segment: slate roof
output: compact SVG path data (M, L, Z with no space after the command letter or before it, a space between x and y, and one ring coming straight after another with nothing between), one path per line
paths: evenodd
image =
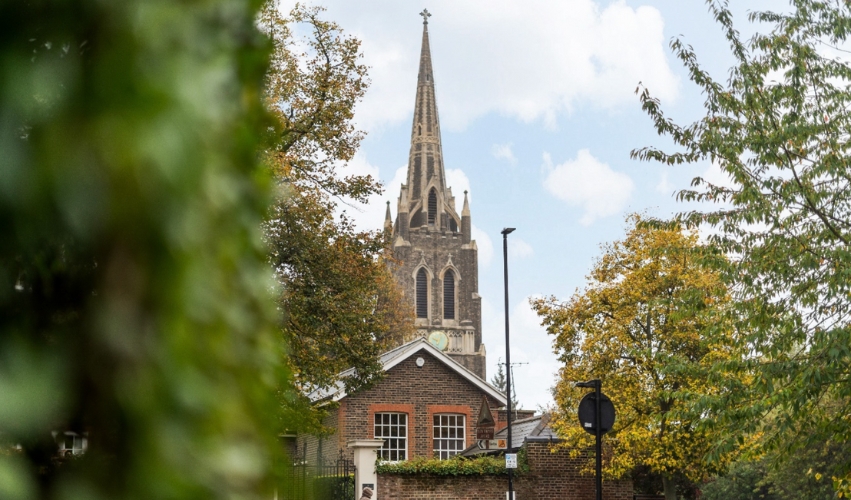
M549 425L550 416L548 413L544 413L512 422L512 443L511 448L520 448L528 438L538 438L533 440L549 439L555 441L558 437ZM495 433L495 439L502 439L507 438L507 427Z
M549 425L550 416L547 412L542 414L514 421L512 421L512 444L511 448L515 449L520 448L526 441L543 441L556 442L560 439ZM462 456L472 456L484 454L491 454L502 453L502 450L479 450L477 441L475 442L461 453ZM504 428L494 434L494 439L503 439L507 438L507 428Z

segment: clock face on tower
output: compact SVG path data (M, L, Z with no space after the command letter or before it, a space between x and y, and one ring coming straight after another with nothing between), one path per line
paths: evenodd
M444 332L440 331L434 331L428 335L428 339L429 343L430 343L440 351L444 351L448 344L448 337Z

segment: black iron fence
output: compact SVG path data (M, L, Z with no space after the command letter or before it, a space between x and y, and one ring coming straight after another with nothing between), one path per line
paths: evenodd
M353 461L345 457L342 448L338 457L328 460L319 459L319 463L308 463L306 459L306 447L294 460L284 465L281 472L277 495L278 500L358 500L355 484L355 467Z

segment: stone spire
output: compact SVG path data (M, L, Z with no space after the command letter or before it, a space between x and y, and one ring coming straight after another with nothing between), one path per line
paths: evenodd
M428 30L429 11L423 10L422 42L406 184L402 184L399 194L395 223L392 227L392 271L395 279L411 303L415 317L414 323L419 336L449 339L439 348L484 380L486 375L486 351L482 341L481 298L478 293L478 249L471 237L472 223L468 198L465 193L462 216L456 212L454 195L446 184ZM389 226L389 210L385 219L385 227Z
M388 231L392 231L393 224L391 215L390 206L390 201L387 201L386 214L385 216L384 229Z
M471 215L469 206L468 195L467 197L468 192L465 189L464 194L464 200L462 212L462 222L461 226L462 238L462 244L471 244Z
M468 192L466 189L464 192L464 200L462 212L462 217L469 217L470 215L470 211L468 199Z
M439 124L429 40L428 25L429 12L425 10L421 14L424 18L421 50L414 115L413 120L407 182L409 203L413 204L421 200L426 200L430 189L434 187L441 198L448 198L445 194L445 178Z
M429 41L428 18L432 15L425 10L420 15L424 17L421 51L407 175L407 183L402 186L397 228L400 236L407 239L410 230L422 228L431 231L448 231L454 233L460 230L461 219L455 210L455 199L446 185L445 170L443 160L439 122Z

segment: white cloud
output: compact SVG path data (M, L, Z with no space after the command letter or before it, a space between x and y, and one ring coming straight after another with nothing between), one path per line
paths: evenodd
M721 168L719 164L712 162L707 168L701 176L705 180L710 183L717 186L731 188L735 186L735 184L729 174Z
M396 170L393 178L388 182L384 182L384 190L382 194L371 196L366 204L354 203L349 201L348 205L338 202L337 212L344 211L352 218L357 229L367 231L382 230L386 211L386 202L390 201L391 216L395 219L397 208L397 201L402 183L406 180L407 167L403 166ZM358 153L346 167L339 170L339 176L358 175L371 175L376 179L380 179L378 168L370 163L363 154Z
M579 151L575 160L569 160L555 167L548 152L543 155L543 168L547 175L543 185L551 194L573 206L579 206L584 210L580 221L582 225L589 225L597 219L620 213L626 206L634 187L632 180L628 175L614 171L607 165L594 158L586 148Z
M453 195L456 199L456 205L455 209L460 215L463 205L464 190L468 191L468 201L472 204L472 194L470 191L470 183L469 179L461 169L446 169L445 171L447 184L452 190Z
M512 164L516 164L517 159L513 154L511 142L506 144L494 144L492 147L492 154L496 159L501 160L503 159L507 161Z
M668 173L666 171L662 173L661 178L659 182L655 188L656 191L666 195L671 195L674 189L674 185L669 181L668 177Z
M656 96L667 101L677 99L679 92L679 81L669 66L662 14L651 6L631 7L621 0L602 6L600 0L508 0L496 3L489 0L432 0L428 6L433 15L429 22L430 41L442 123L445 128L459 130L478 117L494 112L517 118L525 122L539 121L553 129L557 124L558 115L569 111L580 101L605 109L635 105L634 89L640 80ZM420 7L407 2L387 0L322 0L328 11L323 15L361 39L365 62L370 68L371 88L357 111L356 118L361 126L369 130L409 120L414 103L422 24L417 12Z
M521 239L517 238L508 238L508 245L509 257L512 259L524 259L533 255L534 253L532 246Z
M494 252L494 248L493 243L488 234L480 229L473 223L471 226L471 238L476 241L478 249L478 259L480 268L489 266L493 258Z
M528 363L514 366L514 384L521 406L525 409L534 409L553 405L553 399L550 390L555 384L560 364L552 350L552 339L541 324L538 316L531 308L529 301L532 297L526 297L514 304L509 317L512 363ZM496 372L498 361L505 362L505 333L504 312L501 307L497 308L483 297L482 303L483 325L483 337L488 353L488 362L487 371L489 381Z

